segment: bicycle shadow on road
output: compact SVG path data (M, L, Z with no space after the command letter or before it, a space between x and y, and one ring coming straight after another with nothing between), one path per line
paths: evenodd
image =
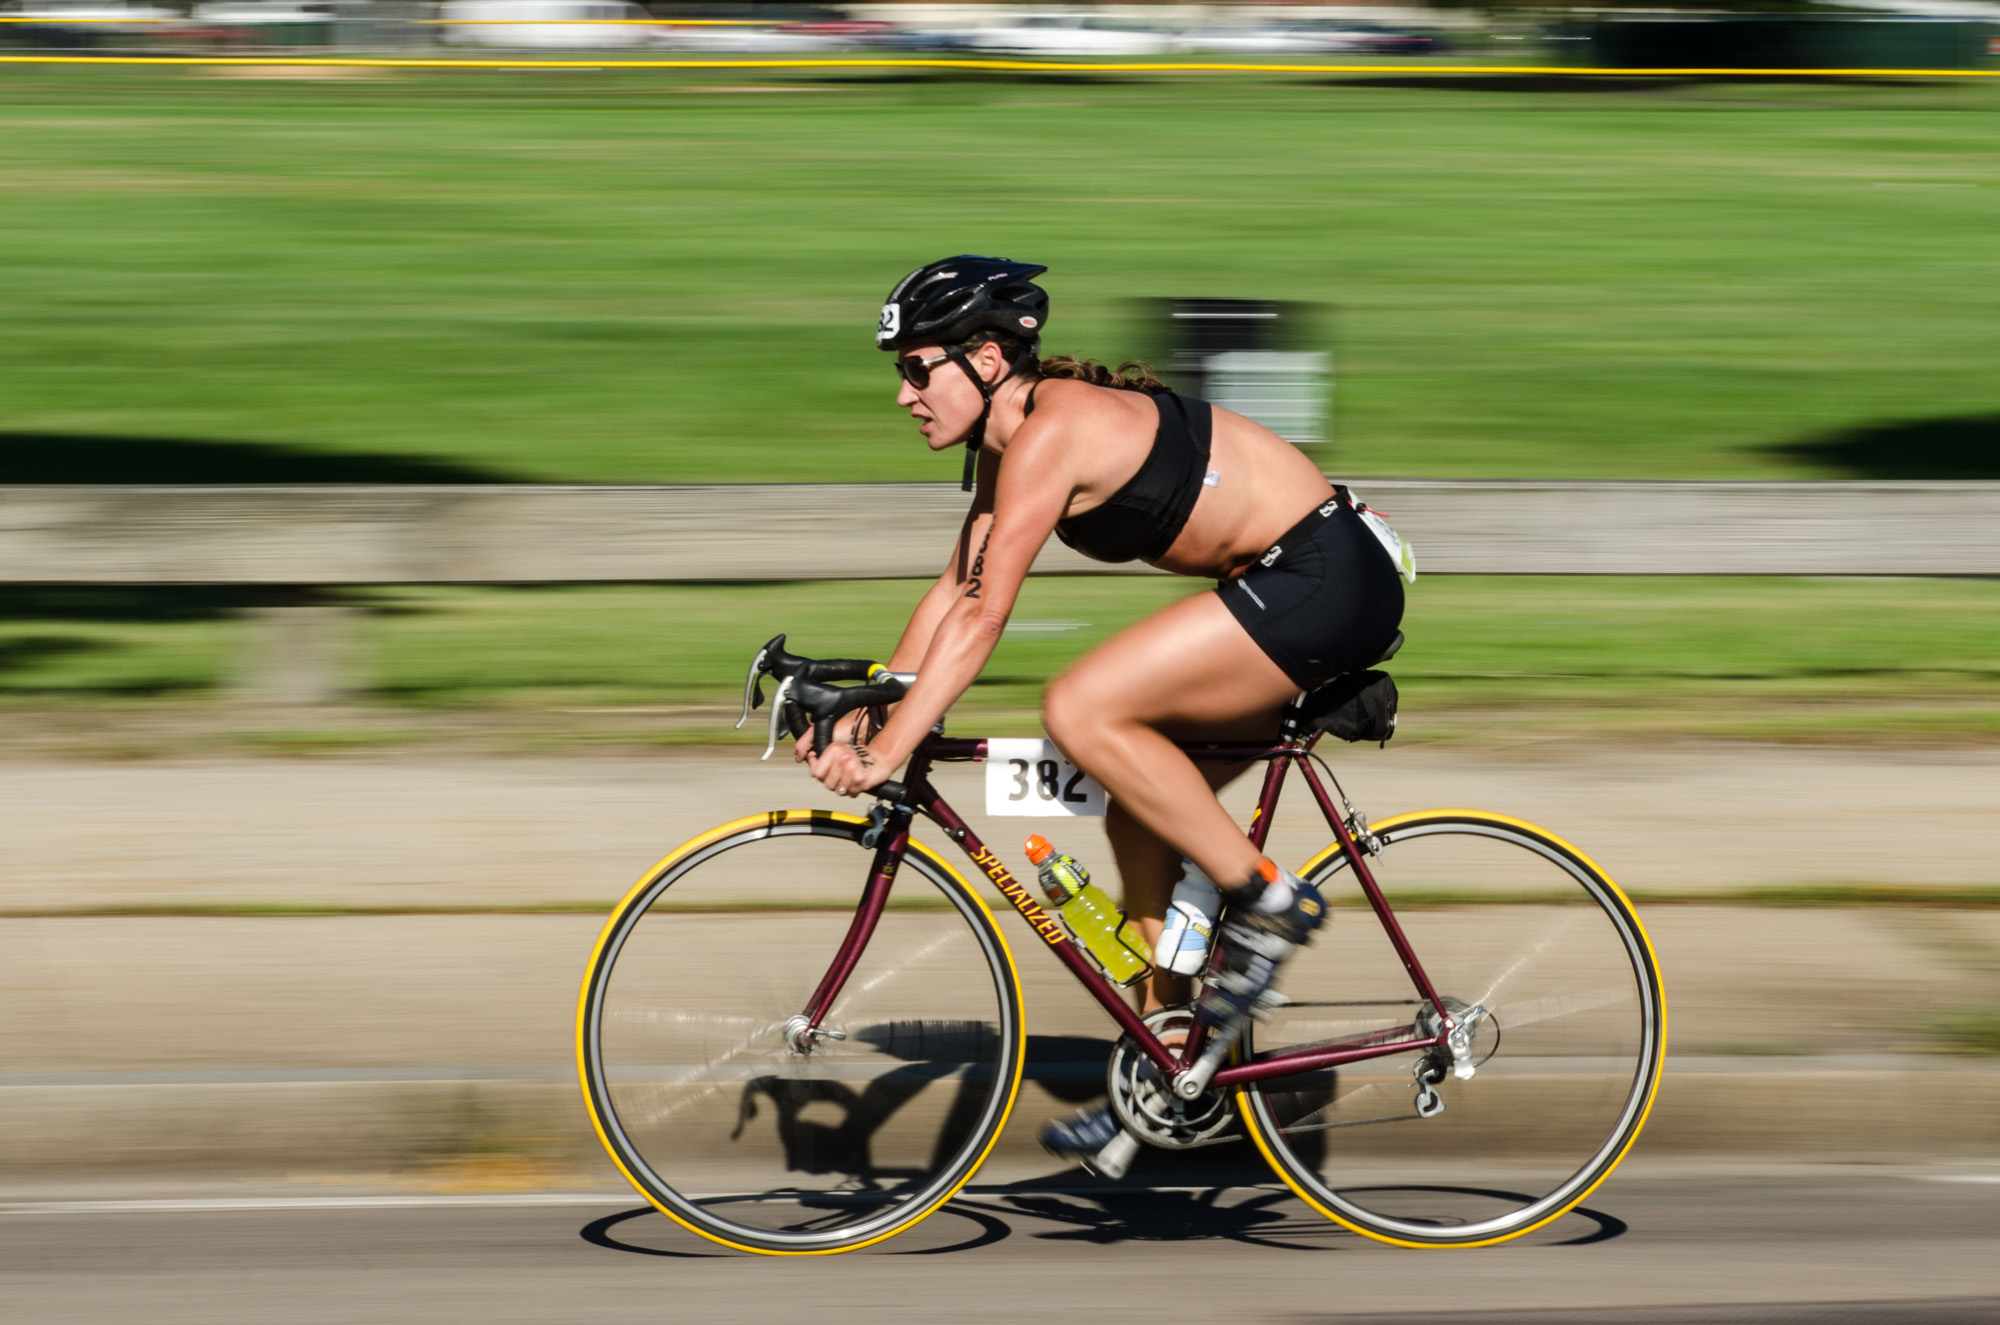
M1367 1242L1305 1206L1290 1191L1274 1189L1270 1172L1248 1146L1223 1145L1196 1152L1143 1151L1126 1183L1098 1185L1080 1172L1061 1173L990 1188L968 1190L947 1208L962 1213L981 1212L1003 1220L1058 1225L1030 1235L1043 1241L1088 1243L1234 1241L1280 1250L1315 1251L1363 1248ZM1580 1206L1533 1241L1540 1246L1581 1246L1620 1238L1630 1230L1625 1221L1600 1210ZM1403 1190L1447 1193L1519 1204L1531 1199L1520 1193L1483 1188L1422 1184ZM1365 1191L1380 1195L1396 1189L1370 1186Z
M1002 1184L974 1184L946 1205L926 1228L930 1236L966 1220L975 1230L940 1245L923 1245L925 1233L882 1248L896 1255L935 1255L968 1251L1006 1240L1018 1231L1041 1241L1087 1243L1232 1241L1292 1252L1358 1248L1361 1240L1274 1185L1271 1171L1239 1132L1234 1140L1189 1151L1144 1150L1126 1181L1102 1184L1073 1169ZM912 1021L866 1027L855 1036L912 1067L883 1074L859 1092L842 1082L758 1078L746 1083L740 1095L737 1137L752 1123L767 1127L782 1146L784 1173L847 1175L858 1189L889 1197L933 1171L964 1143L985 1099L979 1078L966 1077L942 1117L929 1166L908 1170L877 1165L871 1153L876 1134L924 1089L952 1078L953 1068L991 1056L984 1027L949 1021ZM1028 1036L1026 1075L1061 1103L1093 1105L1105 1099L1104 1065L1113 1042L1093 1036ZM642 1255L687 1258L730 1253L661 1246L659 1233L680 1240L669 1220L643 1227L646 1245L611 1235L614 1228L654 1211L646 1206L596 1220L579 1231L583 1240L599 1247ZM1570 1213L1590 1226L1579 1234L1536 1245L1582 1245L1618 1238L1628 1230L1623 1221L1601 1212L1580 1208ZM1327 1072L1311 1081L1293 1108L1309 1113L1339 1093L1338 1073ZM1421 1185L1404 1188L1525 1204L1527 1195L1481 1188ZM1299 1137L1297 1157L1313 1167L1323 1158L1324 1134ZM830 1121L806 1116L812 1106L831 1107ZM1577 1226L1568 1215L1552 1232L1571 1233Z
M1222 1181L1213 1186L1110 1187L1092 1192L1043 1178L958 1196L921 1228L934 1229L956 1218L973 1224L975 1232L940 1246L885 1246L882 1250L901 1255L937 1255L967 1252L1008 1240L1020 1225L1054 1224L1059 1227L1031 1233L1036 1240L1109 1246L1129 1242L1231 1241L1277 1250L1307 1252L1363 1248L1363 1240L1301 1206L1289 1193ZM657 1213L649 1205L592 1220L578 1231L581 1239L597 1247L638 1255L679 1259L722 1258L728 1251L683 1249L658 1244L660 1235L687 1242L664 1216L644 1228L645 1243L612 1235L617 1226ZM1579 1234L1543 1246L1583 1246L1622 1237L1630 1226L1603 1211L1581 1208L1568 1213L1557 1227L1568 1232L1578 1219L1590 1226ZM1488 1197L1521 1197L1487 1189L1451 1189Z
M1005 1223L1009 1217L1060 1226L1030 1235L1039 1240L1109 1245L1130 1242L1232 1241L1281 1250L1324 1250L1328 1234L1340 1235L1339 1229L1299 1208L1287 1192L1258 1191L1245 1196L1238 1188L1221 1186L1198 1190L1183 1188L1148 1189L1124 1187L1093 1194L1069 1187L1057 1192L1024 1191L958 1199L952 1210L981 1213Z

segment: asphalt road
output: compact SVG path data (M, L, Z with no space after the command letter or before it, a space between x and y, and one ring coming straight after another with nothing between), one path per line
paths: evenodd
M1680 1166L1619 1174L1577 1213L1515 1245L1474 1251L1416 1253L1370 1244L1319 1220L1282 1192L1267 1188L1131 1190L1051 1182L980 1187L915 1231L880 1247L835 1258L765 1259L714 1249L620 1194L423 1195L0 1203L0 1315L10 1322L312 1322L851 1321L1223 1319L1262 1322L1607 1322L1613 1325L1738 1322L1828 1325L1937 1325L2000 1321L2000 1167L1745 1168Z

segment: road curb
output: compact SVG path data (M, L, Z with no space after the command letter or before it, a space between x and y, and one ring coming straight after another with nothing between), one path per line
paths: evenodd
M510 1069L507 1075L467 1075L321 1079L299 1072L290 1079L217 1080L221 1073L190 1074L191 1080L131 1080L140 1073L16 1074L0 1081L0 1166L16 1178L204 1174L260 1175L335 1172L597 1171L605 1166L576 1087L553 1069ZM1791 1161L1920 1162L2000 1153L2000 1067L1983 1061L1937 1058L1871 1068L1817 1060L1672 1062L1639 1149L1648 1157L1727 1154ZM1073 1065L1059 1064L1054 1093L1042 1082L1027 1082L995 1157L1037 1156L1034 1132L1041 1122L1081 1103Z

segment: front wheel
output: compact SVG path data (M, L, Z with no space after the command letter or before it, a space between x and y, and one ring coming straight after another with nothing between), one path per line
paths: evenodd
M847 1251L899 1233L941 1207L977 1169L1005 1125L1022 1073L1025 1041L1016 971L994 920L954 870L912 841L878 925L815 1035L800 1017L849 934L875 852L862 842L868 820L800 809L740 819L693 840L655 867L614 911L592 957L578 1013L578 1051L585 1098L601 1139L622 1171L657 1208L695 1233L735 1248L775 1255Z
M1470 1029L1465 1055L1410 1052L1240 1087L1237 1104L1252 1138L1284 1181L1317 1211L1367 1237L1409 1246L1479 1246L1518 1237L1568 1212L1607 1176L1634 1143L1655 1094L1664 1060L1665 1014L1656 959L1628 899L1580 851L1530 824L1481 811L1447 810L1399 816L1371 826L1380 849L1368 866L1446 1011ZM1243 1041L1248 1055L1379 1034L1387 1041L1436 1034L1439 1013L1422 999L1357 883L1347 853L1336 844L1300 871L1326 894L1331 917L1310 946L1291 956L1279 980L1284 1000Z

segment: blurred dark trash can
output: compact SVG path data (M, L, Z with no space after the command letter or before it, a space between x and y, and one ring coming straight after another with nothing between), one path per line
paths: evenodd
M1322 311L1312 304L1285 301L1208 298L1169 298L1143 301L1141 313L1148 359L1175 390L1245 415L1299 446L1327 441L1327 409L1332 383L1331 354L1313 343L1320 339Z

